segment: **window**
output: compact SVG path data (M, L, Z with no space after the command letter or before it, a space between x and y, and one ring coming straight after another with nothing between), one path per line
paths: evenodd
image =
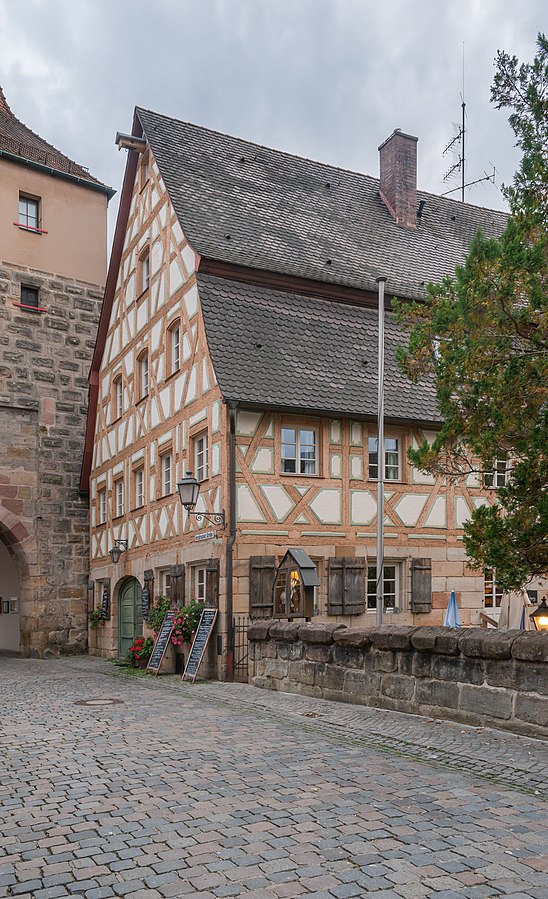
M143 157L141 165L140 173L141 179L141 191L149 180L149 166L148 157Z
M398 583L398 566L394 564L385 564L383 567L383 587L384 609L396 609L399 605L398 600L399 596ZM376 593L377 573L376 566L368 566L367 579L367 609L371 611L376 609Z
M99 519L99 524L102 524L106 522L107 516L106 493L106 489L103 489L98 492Z
M135 497L135 507L139 508L143 506L145 501L144 492L144 468L142 467L135 471L134 475Z
M281 469L283 473L314 475L318 473L317 449L317 431L310 429L282 428L281 435L282 440L281 463Z
M29 286L21 285L20 294L20 301L21 305L30 308L39 308L39 292L38 288Z
M491 569L486 569L484 572L484 604L485 608L500 608L503 596L503 592L496 582L496 572Z
M385 480L394 480L396 481L401 479L400 462L400 442L399 438L389 437L385 437ZM369 479L378 479L378 441L377 437L369 437L368 445L369 451Z
M148 289L149 285L150 277L150 262L149 253L147 249L146 251L140 258L140 292L143 292Z
M166 569L160 569L158 572L159 596L170 596L171 588L171 580L170 569L168 568Z
M139 382L138 389L139 399L142 399L148 395L149 389L149 362L148 353L144 353L139 359L138 362Z
M194 442L195 454L195 465L196 477L199 482L206 480L209 476L208 471L208 434L202 434L196 438Z
M123 385L121 377L117 377L114 381L113 388L114 416L115 420L121 417L123 413Z
M124 483L122 479L115 482L115 503L116 517L124 515Z
M508 461L506 457L502 458L498 458L493 461L493 470L484 473L484 483L485 487L496 488L505 486L507 481L508 467Z
M19 197L19 208L18 223L24 227L31 228L38 230L40 221L39 219L40 205L39 199L20 194Z
M180 369L180 323L171 326L169 333L170 372L172 374Z
M195 567L193 570L193 581L192 585L194 597L197 601L204 602L206 598L206 567Z
M161 455L161 473L162 495L165 496L172 493L172 453Z

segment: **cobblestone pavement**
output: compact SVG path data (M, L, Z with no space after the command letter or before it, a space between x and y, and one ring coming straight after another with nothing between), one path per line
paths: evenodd
M180 679L133 676L100 659L80 658L44 662L0 657L0 895L36 899L127 897L133 899L192 896L202 899L236 896L259 899L305 896L327 899L374 895L375 899L479 897L548 898L548 805L546 801L547 746L539 741L405 715L256 690L242 685L182 684Z

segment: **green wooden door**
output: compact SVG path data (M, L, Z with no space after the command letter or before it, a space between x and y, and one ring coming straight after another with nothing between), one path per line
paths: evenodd
M136 637L142 635L143 629L141 594L141 586L135 578L131 578L121 586L119 597L119 658L125 658L130 647Z

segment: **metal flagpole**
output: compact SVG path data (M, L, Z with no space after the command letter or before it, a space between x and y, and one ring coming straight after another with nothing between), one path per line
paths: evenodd
M384 554L384 486L385 463L384 436L384 296L386 277L381 277L377 279L378 285L378 408L377 431L377 456L378 464L377 487L377 530L376 553L376 625L381 626L383 619L383 584Z

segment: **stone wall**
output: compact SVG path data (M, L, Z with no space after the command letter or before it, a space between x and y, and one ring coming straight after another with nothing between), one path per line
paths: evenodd
M87 498L78 494L86 417L89 365L94 345L102 298L100 287L4 263L0 267L0 536L17 562L21 581L20 605L21 651L27 655L44 655L86 650L87 642L87 578L89 543ZM18 308L21 283L39 288L40 304L46 312L28 312Z
M347 628L339 624L318 622L306 623L266 620L254 622L249 628L250 682L259 687L453 720L472 725L490 726L539 737L548 737L548 633L484 630L477 628L413 627Z

